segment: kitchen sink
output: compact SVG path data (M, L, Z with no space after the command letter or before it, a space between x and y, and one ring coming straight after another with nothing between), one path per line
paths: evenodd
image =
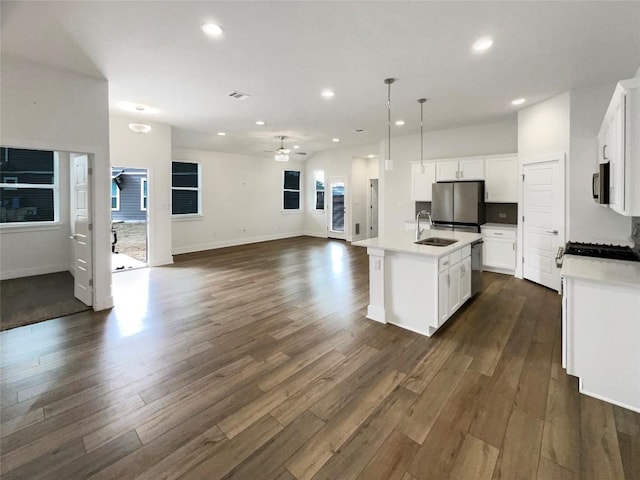
M448 239L446 238L434 237L430 237L414 242L415 244L433 246L447 246L457 242L457 240Z

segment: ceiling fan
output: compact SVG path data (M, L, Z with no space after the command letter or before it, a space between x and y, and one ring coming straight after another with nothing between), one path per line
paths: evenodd
M289 149L284 147L284 140L291 137L281 135L273 137L280 140L281 144L279 148L275 151L265 150L264 153L274 153L274 160L284 162L289 160L289 155L292 151ZM296 155L306 155L306 152L295 152Z

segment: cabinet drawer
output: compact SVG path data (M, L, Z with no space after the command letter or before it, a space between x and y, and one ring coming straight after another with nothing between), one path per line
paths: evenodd
M450 254L445 256L439 258L439 272L442 272L448 270L451 264L450 258Z
M450 264L451 265L453 265L459 262L460 262L461 258L462 249L457 249L459 250L454 251L449 254Z
M516 229L508 229L486 228L482 228L481 231L483 236L488 237L502 238L509 239L516 239Z
M469 245L464 246L466 247L462 247L461 251L460 249L461 255L461 259L463 259L471 255L471 246Z

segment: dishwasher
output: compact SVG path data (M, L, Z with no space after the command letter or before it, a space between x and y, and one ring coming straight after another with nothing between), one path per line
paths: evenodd
M482 290L482 280L483 248L483 240L477 240L471 244L471 295L474 296Z

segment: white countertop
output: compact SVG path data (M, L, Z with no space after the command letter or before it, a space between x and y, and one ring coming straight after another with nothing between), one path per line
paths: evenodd
M569 277L593 280L609 283L617 283L640 287L640 262L624 261L572 255L564 255L561 273L562 277Z
M409 231L402 231L389 235L353 242L352 244L356 246L375 248L391 251L414 254L423 256L440 257L483 238L481 234L464 232L440 230L433 231L425 230L422 236L423 239L433 237L452 239L458 240L449 246L437 246L419 245L415 244L415 232Z

